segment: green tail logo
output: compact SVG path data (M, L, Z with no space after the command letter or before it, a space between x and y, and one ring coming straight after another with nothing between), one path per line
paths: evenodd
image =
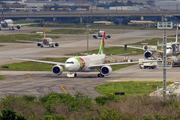
M97 54L104 54L104 47L105 41L104 40L105 36L105 32L104 31L103 36L101 41L100 50L99 48L99 53Z

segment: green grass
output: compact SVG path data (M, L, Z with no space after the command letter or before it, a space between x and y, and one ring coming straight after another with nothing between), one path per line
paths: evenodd
M0 80L5 80L5 77L0 75Z
M24 21L18 20L20 21L13 21L14 24L22 24L31 23L35 23L32 21Z
M100 94L105 95L116 92L125 92L125 95L129 96L136 95L140 95L149 94L157 89L157 86L161 86L164 84L161 82L135 82L131 81L129 82L119 82L106 84L95 87L95 90L99 92ZM172 82L166 82L167 85L174 83Z
M31 62L27 61L29 62L15 63L11 64L7 64L0 66L0 70L4 70L15 71L51 71L53 66L54 65L52 65L45 63ZM67 58L45 58L47 59L43 59L41 60L49 61L53 61L65 63L66 59ZM3 68L3 66L7 66L10 68ZM63 69L65 70L64 67Z
M88 24L91 26L88 28L99 29L97 28L104 29L129 29L144 30L157 30L157 29L156 27L142 26L126 25L111 25L95 24ZM42 24L32 25L30 26L43 27L43 25L45 25L47 27L59 27L74 28L87 28L86 25L87 25L86 23L78 24L71 24L73 23L68 24L43 24L41 23Z
M85 30L71 29L56 29L52 30L46 30L46 33L51 34L82 34L87 33L87 32L86 28ZM89 33L94 33L98 31L96 30L93 30L89 31ZM42 30L40 31L34 31L30 33L43 32Z
M44 37L41 35L35 35L21 34L16 34L12 35L0 35L0 43L25 43L21 41L15 41L14 38L17 40L21 40L34 41L40 41L41 43L41 39ZM55 38L59 38L59 36L46 36L48 37ZM35 39L38 38L40 39Z

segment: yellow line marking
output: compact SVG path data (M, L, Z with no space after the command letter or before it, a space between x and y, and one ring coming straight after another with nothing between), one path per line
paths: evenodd
M42 55L44 53L42 52L39 54Z
M28 78L30 78L31 80L35 80L32 78L28 75L27 74Z
M22 48L24 48L26 46L24 45Z

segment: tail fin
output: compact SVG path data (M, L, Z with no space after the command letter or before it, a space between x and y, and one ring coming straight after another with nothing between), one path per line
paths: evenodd
M103 36L101 41L100 50L99 48L99 53L97 54L104 54L104 49L105 41L104 40L105 36L105 32L104 31Z
M46 38L45 31L45 24L44 27L44 38Z
M177 28L176 35L176 42L178 42L178 30L179 24L177 24Z
M4 21L4 17L3 10L2 8L2 21Z

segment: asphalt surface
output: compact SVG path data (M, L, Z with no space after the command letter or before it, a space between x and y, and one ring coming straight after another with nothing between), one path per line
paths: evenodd
M73 94L78 91L82 92L89 95L93 97L101 95L97 92L96 92L94 88L99 85L111 82L124 81L162 81L162 70L158 69L139 69L139 65L135 65L113 72L109 76L102 78L97 78L98 73L92 72L94 73L78 73L78 78L66 78L66 72L59 76L55 75L51 72L43 72L35 71L37 72L25 71L0 71L0 75L6 76L6 80L0 80L0 96L4 96L10 94L16 94L20 95L27 94L33 94L39 96L52 92L68 93ZM41 48L37 47L36 44L30 43L31 44L23 43L2 43L6 46L0 47L0 65L2 65L17 62L22 62L17 60L12 59L11 56L16 57L36 59L44 58L49 57L64 57L64 54L86 51L87 39L86 41L87 35L59 35L62 37L58 39L54 39L53 41L62 42L59 47L55 48L51 48L47 47ZM149 39L156 37L162 38L163 34L162 30L106 30L106 33L112 35L112 39L107 39L106 42L110 44L125 44L132 43ZM23 28L19 30L12 31L4 30L0 31L0 35L16 34L23 33L30 34L31 31L37 30L41 30L43 28L35 28ZM177 66L172 69L167 71L167 77L168 81L174 81L180 79L180 75L179 74L180 70ZM100 44L100 39L93 39L90 34L89 41L89 49L98 49ZM175 34L175 31L168 31L168 34ZM144 57L140 55L138 56L133 57L137 59ZM71 41L66 43L65 41Z

